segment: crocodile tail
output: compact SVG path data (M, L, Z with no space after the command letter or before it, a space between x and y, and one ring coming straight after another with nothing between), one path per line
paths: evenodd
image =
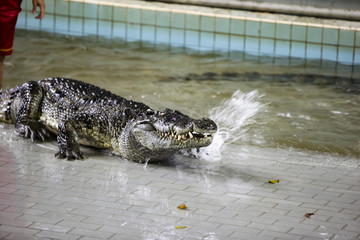
M14 121L13 117L11 113L12 105L14 102L15 98L19 91L17 86L16 88L13 88L6 91L0 91L0 122L14 123Z

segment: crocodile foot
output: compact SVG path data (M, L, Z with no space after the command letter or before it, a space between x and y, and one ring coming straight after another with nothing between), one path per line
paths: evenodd
M55 155L56 158L61 159L66 159L71 161L73 160L77 160L84 159L84 157L82 153L79 149L60 149Z
M51 137L51 133L48 131L44 125L40 123L35 121L31 121L26 124L18 124L16 128L16 132L21 136L28 138L30 138L32 142L35 142L35 140L39 140L43 141L47 138L49 138Z

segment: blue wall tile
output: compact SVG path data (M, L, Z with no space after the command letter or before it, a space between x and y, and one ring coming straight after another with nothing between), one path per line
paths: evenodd
M323 31L323 43L328 44L332 44L336 45L338 44L338 40L339 30L337 29L326 29L326 27Z
M157 26L170 27L170 13L168 12L163 12L159 11L158 13L157 11L156 24Z
M133 8L57 0L47 0L47 11L44 21L38 21L31 13L32 3L24 0L22 4L23 12L19 15L17 27L35 30L61 33L80 36L89 34L126 39L130 41L144 41L154 43L190 47L199 50L243 51L257 55L288 56L300 58L332 60L350 64L354 61L359 64L360 31L342 30L312 26L292 25L284 23L266 22L251 20L244 20L229 16L229 18L203 15L192 12L187 14L176 12L149 9L145 7ZM51 14L54 11L57 15Z
M200 32L200 47L210 48L214 48L214 33L206 32Z
M181 13L172 13L171 16L171 27L175 28L179 28L184 29L185 23L185 15Z
M332 45L323 45L322 55L322 59L326 60L335 61L337 60L337 47Z
M122 7L118 7L114 6L113 15L113 20L115 21L122 22L126 22L127 20L127 9Z
M344 46L346 46L353 47L354 45L355 34L354 31L344 30L341 29L340 32L339 45Z
M207 31L214 32L215 28L215 21L213 17L205 16L201 16L200 19L200 26L202 31Z
M267 39L263 38L261 39L260 40L260 52L267 55L274 55L275 53L275 40L273 39Z
M292 34L291 39L297 41L305 42L306 38L306 28L305 26L301 26L293 25L292 28Z
M98 34L101 36L109 38L112 36L112 22L103 20L100 20L98 23Z
M26 13L25 11L21 11L18 16L18 19L16 24L16 28L25 29L26 27Z
M191 47L198 47L199 45L200 39L200 35L199 31L190 30L186 30L185 33L185 45Z
M85 4L84 7L84 17L86 18L97 19L98 9L98 5L94 4Z
M127 21L130 23L140 24L141 22L141 11L140 9L130 8L127 11Z
M277 40L276 39L275 46L275 55L280 56L289 56L290 54L290 43L289 41Z
M48 32L54 32L55 26L55 16L51 14L47 14L41 22L41 29Z
M39 19L35 19L36 14L35 16L31 13L27 12L26 17L26 29L31 30L35 30L39 31L40 29L40 21Z
M56 16L55 19L55 31L58 33L67 34L69 30L69 18L67 17L60 16Z
M156 43L165 44L169 44L170 42L170 28L158 27L156 33Z
M141 15L141 23L146 25L150 25L154 26L155 24L156 12L152 10L149 10L143 9Z
M112 20L113 10L111 6L109 6L99 5L98 11L99 11L98 15L99 19L106 20L110 20L108 21Z
M137 24L127 24L127 28L126 37L127 41L137 41L141 40L140 35L141 37L141 25Z
M340 45L338 52L338 61L349 64L353 63L353 59L354 49L349 47L341 47Z
M355 47L360 47L360 31L356 31L355 36Z
M310 43L306 45L306 58L309 59L320 59L321 57L321 45L319 44L310 44Z
M360 48L355 48L354 63L355 64L360 65ZM359 69L360 70L360 66ZM360 71L358 72L360 73Z
M258 54L259 52L260 40L259 38L251 37L245 37L245 52L253 54Z
M244 35L245 31L244 33L245 24L244 20L232 19L230 21L230 32L231 34L235 34Z
M48 14L52 14L50 15L54 14L55 10L55 0L46 0L45 5L46 3L46 8L45 12L46 10L45 14L47 15ZM30 2L28 1L23 1L23 3L26 2ZM31 5L30 3L29 5Z
M291 45L291 51L290 55L291 57L300 58L305 58L306 48L306 44L301 42L292 42Z
M244 44L245 42L244 37L240 36L236 36L232 35L230 37L230 50L233 51L244 51L245 47L244 49Z
M155 32L156 30L154 26L145 26L143 25L141 29L141 40L151 42L155 42Z
M21 5L22 11L32 12L32 5L31 1L22 1Z
M200 17L199 15L195 15L187 14L185 18L186 18L186 23L185 25L186 29L197 30L201 29L200 28Z
M252 36L259 37L260 35L260 23L255 21L245 21L245 25L246 33L247 36Z
M261 37L265 37L274 39L275 37L275 23L261 22L261 34L260 32Z
M215 34L215 49L219 50L228 51L229 49L229 35L225 34Z
M69 32L70 30L71 34L77 34L79 36L83 35L83 19L78 17L70 17Z
M215 32L220 33L229 33L230 31L230 20L227 18L216 18L215 23Z
M69 15L69 2L67 1L59 0L55 0L55 13L63 15Z
M126 24L121 22L114 22L113 25L113 31L112 33L113 37L118 38L125 39L126 37Z
M322 28L314 27L308 27L307 37L307 41L313 43L321 43L322 41Z
M84 22L84 34L87 35L96 35L97 33L97 21L94 19L85 19Z
M286 40L290 40L290 36L291 30L290 25L286 24L277 24L276 27L276 38L279 39Z
M170 39L171 43L172 43L176 46L184 46L185 44L185 30L181 29L171 29L170 32L171 36Z
M79 2L70 2L70 16L73 17L83 17L84 15L84 4ZM46 12L48 5L46 1L46 3Z

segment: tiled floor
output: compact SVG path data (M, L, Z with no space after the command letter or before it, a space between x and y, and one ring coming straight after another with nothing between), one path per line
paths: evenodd
M88 158L83 161L70 161L58 160L53 157L56 147L55 142L39 144L32 144L24 140L13 136L11 141L0 141L0 239L187 239L360 239L360 172L358 167L330 166L299 164L291 161L291 154L284 156L275 152L272 157L256 158L249 160L239 159L239 164L231 164L224 162L211 163L189 158L181 157L168 163L147 165L129 162L89 149L84 149ZM176 207L184 203L188 206L186 210L180 210ZM272 184L268 183L269 179L279 179L280 183ZM305 213L315 213L309 218L305 217Z

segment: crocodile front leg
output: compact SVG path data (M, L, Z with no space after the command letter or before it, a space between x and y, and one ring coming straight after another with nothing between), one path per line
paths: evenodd
M43 90L37 82L29 82L24 84L21 89L17 95L13 100L11 107L11 113L12 117L15 121L16 132L21 136L30 138L33 142L37 139L43 140L51 135L51 134L43 124L39 121L39 117L41 110L41 103L43 99Z
M57 139L59 150L55 155L55 157L60 158L65 158L68 160L82 159L83 155L81 151L80 152L79 144L77 140L78 138L77 134L76 129L78 125L75 120L67 120L59 123L58 128L58 134Z

